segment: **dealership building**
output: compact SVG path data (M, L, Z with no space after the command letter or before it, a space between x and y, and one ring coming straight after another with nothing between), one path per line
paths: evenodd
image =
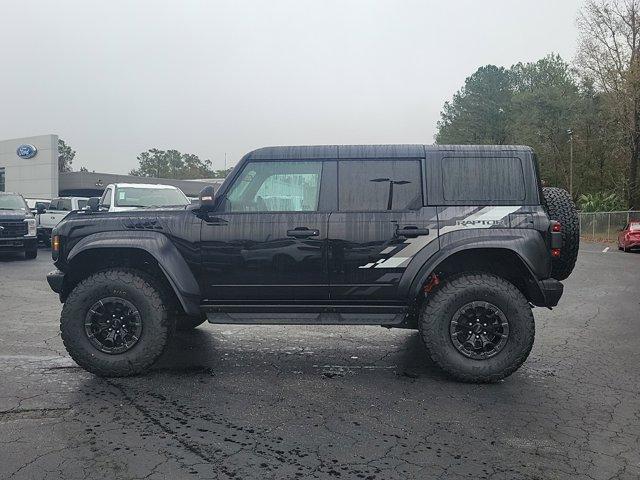
M81 196L85 197L100 196L109 183L139 183L172 185L178 187L189 197L197 197L200 190L207 185L219 186L223 179L179 180L93 172L58 172L58 135L41 135L0 141L0 191L14 192L22 194L24 198L49 199L60 196Z

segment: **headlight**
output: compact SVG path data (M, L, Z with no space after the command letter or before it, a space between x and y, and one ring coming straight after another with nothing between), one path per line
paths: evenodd
M25 219L28 228L26 236L35 237L37 233L36 220L34 219Z

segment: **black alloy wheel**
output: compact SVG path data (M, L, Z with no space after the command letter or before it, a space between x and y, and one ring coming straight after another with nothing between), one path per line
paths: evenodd
M507 342L509 335L509 324L503 312L496 306L490 303L482 301L475 301L466 304L457 310L450 323L450 337L456 349L465 356L474 359L481 360L489 358L500 352Z
M106 297L95 302L87 313L84 325L86 335L92 345L102 352L110 354L119 354L130 350L139 340L142 334L142 321L140 313L136 307L128 300L116 297Z

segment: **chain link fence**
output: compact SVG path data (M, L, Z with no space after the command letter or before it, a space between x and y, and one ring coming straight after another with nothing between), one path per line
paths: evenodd
M583 238L596 241L615 242L619 231L625 227L630 220L635 220L640 221L640 211L616 211L612 212L579 213L580 223L580 231Z

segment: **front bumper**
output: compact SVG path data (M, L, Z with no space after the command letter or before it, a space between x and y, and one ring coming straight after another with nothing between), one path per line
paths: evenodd
M52 289L55 293L62 294L63 290L64 281L65 273L59 270L54 270L47 274L47 281Z
M0 252L20 251L29 250L33 250L37 248L37 237L33 237L19 236L21 237L7 238L0 238Z

